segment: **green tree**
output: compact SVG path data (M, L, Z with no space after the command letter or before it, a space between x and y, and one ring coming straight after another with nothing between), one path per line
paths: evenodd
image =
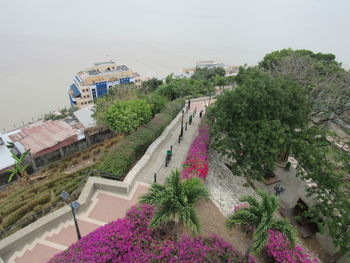
M227 80L226 78L219 75L216 75L214 79L214 85L219 87L221 92L223 91L225 84L226 86Z
M116 102L106 110L105 116L108 126L113 130L120 133L129 133L134 130L141 125L149 121L152 117L152 110L150 105L144 100L138 99L123 101L118 101Z
M322 130L316 126L311 129L305 131L301 131L298 137L294 138L291 154L298 160L297 173L304 181L311 181L315 183L316 187L307 187L306 190L311 197L315 200L314 204L307 212L308 217L313 219L318 225L321 232L331 236L334 244L338 249L334 256L329 262L333 262L334 260L350 250L350 219L349 215L350 207L350 185L348 179L350 172L350 166L349 155L341 150L331 146L326 147L320 141L325 138L321 136ZM331 156L328 154L331 150Z
M268 73L272 76L279 76L291 78L309 90L313 101L313 106L312 113L314 122L322 125L328 128L329 124L336 122L339 123L341 128L345 131L350 122L347 116L346 111L350 90L349 79L350 81L350 73L341 67L341 63L337 62L333 54L314 53L308 50L302 50L282 49L284 50L275 51L266 55L263 60L259 63L259 67ZM342 126L341 122L347 124Z
M247 256L251 251L254 253L258 253L262 251L266 245L268 240L268 230L276 230L287 236L292 247L294 247L297 236L297 230L285 219L274 217L279 207L279 202L277 197L259 189L257 192L262 200L259 201L251 196L244 196L239 200L242 202L247 202L249 206L240 208L226 220L226 224L229 229L231 229L238 224L253 227L256 229L254 232L252 241L249 246L246 252Z
M257 179L262 179L267 170L273 170L275 164L280 154L285 148L289 148L290 143L297 131L306 127L309 121L310 105L307 92L304 88L294 81L284 78L274 78L257 68L241 68L240 72L237 76L238 87L233 91L229 91L219 97L209 113L210 119L215 120L212 124L212 129L213 141L218 151L227 156L235 161L232 166L238 174L243 173L247 176Z
M224 77L225 75L225 71L224 69L220 67L215 67L217 68L196 68L196 70L194 74L193 74L191 78L193 79L200 80L209 81L213 81L216 75Z
M194 206L195 202L203 198L208 199L209 194L202 181L198 178L194 178L181 181L179 169L171 172L170 176L166 178L165 184L163 185L155 183L151 185L150 191L140 198L140 202L154 205L157 209L155 214L149 225L153 227L159 226L160 224L172 221L175 222L175 239L178 240L184 226L188 227L194 234L200 231L200 222L197 214L193 206Z
M167 98L156 93L150 93L145 96L147 103L151 105L152 111L153 116L161 111L164 107L168 101L168 99Z
M177 98L189 96L196 97L204 95L207 95L209 91L214 91L213 82L208 82L203 80L191 79L184 78L182 79L173 79L168 83L159 87L156 91L157 93L170 99L171 100L173 100Z
M26 165L25 162L27 157L29 153L29 151L24 152L19 158L17 155L13 152L15 151L11 151L12 158L15 160L15 166L12 168L6 171L10 173L9 177L8 182L12 182L11 181L15 175L16 176L21 179L24 183L28 181L29 179L29 177L26 171L29 165Z
M155 91L159 86L163 84L163 81L161 80L156 79L158 78L152 78L152 79L145 81L142 82L142 87L145 93L147 93Z
M312 104L312 110L310 122L317 125L300 131L294 138L289 149L291 154L299 161L298 168L298 175L305 180L314 182L317 186L305 188L308 194L314 197L315 203L309 210L310 216L318 224L321 231L331 236L334 244L338 249L336 256L350 250L350 218L347 214L350 209L350 184L346 183L348 174L350 174L349 156L341 151L332 147L332 154L331 159L326 147L320 145L319 141L325 141L325 133L335 133L331 131L337 122L336 133L341 129L345 132L350 123L347 112L350 90L350 73L341 67L341 63L337 62L333 54L314 53L308 50L301 50L283 49L266 55L263 60L259 63L259 67L273 77L281 77L293 79L309 91Z
M96 99L95 104L94 112L93 116L96 120L98 124L108 126L108 123L106 119L106 113L109 108L119 101L126 101L135 99L139 98L139 93L140 93L137 88L133 83L129 83L127 84L117 85L109 89L109 93L104 96L106 97L98 98Z

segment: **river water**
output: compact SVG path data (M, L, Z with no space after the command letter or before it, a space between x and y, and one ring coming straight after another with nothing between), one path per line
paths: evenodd
M229 65L256 64L268 52L286 47L311 49L315 51L334 53L345 66L350 66L350 55L347 50L350 43L348 35L344 30L350 26L350 20L346 10L349 10L349 2L340 0L335 4L322 0L269 0L265 1L257 0L238 1L234 0L179 0L175 1L161 0L134 0L130 1L110 0L89 1L85 0L14 0L8 1L0 0L0 132L18 127L24 123L39 118L42 114L69 106L67 90L76 72L81 70L95 62L113 59L118 63L125 64L140 73L142 77L153 76L163 77L184 67L191 67L199 60L215 60Z

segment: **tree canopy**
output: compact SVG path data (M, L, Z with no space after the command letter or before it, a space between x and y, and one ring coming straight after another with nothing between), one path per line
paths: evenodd
M249 173L249 176L260 180L268 170L272 170L277 160L279 155L290 143L298 129L303 129L308 123L308 116L310 113L310 108L307 93L304 88L294 81L284 78L274 78L265 73L257 68L242 68L237 76L238 87L233 91L226 92L224 96L219 96L211 111L210 115L216 120L212 125L214 142L218 149L224 154L236 160L233 166L242 171L241 169Z
M163 81L161 80L156 79L158 78L152 78L152 79L145 81L142 82L142 87L144 91L145 93L146 91L146 93L155 91L159 86L163 84Z
M199 68L197 67L195 72L191 78L193 79L200 80L208 81L212 81L214 80L216 76L225 76L225 71L224 69L220 67L210 68Z
M255 179L261 179L267 170L273 170L278 159L279 153L287 151L298 160L298 174L303 180L315 182L316 187L306 187L308 194L314 198L315 204L309 211L315 222L331 236L335 245L341 252L350 251L350 219L347 215L350 210L350 186L347 182L350 172L349 155L330 145L325 138L326 132L322 127L313 125L312 120L319 111L325 112L331 116L335 114L342 120L340 114L337 115L337 109L344 106L349 98L348 93L350 82L346 82L349 74L342 69L340 63L336 62L334 56L330 54L322 54L304 50L296 51L288 49L269 53L257 67L241 67L239 73L235 79L238 85L233 91L228 91L218 98L210 113L212 121L212 135L216 148L223 154L229 157L233 162L232 166L237 175L242 174ZM335 123L337 117L332 117ZM327 142L327 148L323 142Z
M348 125L350 125L349 113L350 101L350 73L341 67L341 63L337 62L334 54L327 54L317 53L307 50L301 50L283 49L283 50L271 52L265 56L263 60L259 63L259 67L272 76L284 76L295 80L300 84L310 90L310 95L313 100L313 107L312 114L314 123L325 124L326 128L336 126L341 129L344 133L348 132Z

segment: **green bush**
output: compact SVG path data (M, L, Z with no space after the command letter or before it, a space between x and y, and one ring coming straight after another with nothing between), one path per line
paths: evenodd
M139 126L149 121L152 116L152 112L151 105L144 100L140 99L132 99L134 100L122 101L116 101L112 106L108 108L105 114L106 120L109 127L113 130L119 133L129 133L135 130Z
M131 168L134 163L142 156L152 142L161 134L164 129L182 109L184 105L184 99L177 99L166 104L162 112L159 114L148 123L138 128L138 129L123 140L113 149L113 152L105 154L102 159L101 163L99 164L98 169L104 171L114 174L116 179L118 180L123 178Z
M168 101L168 100L166 97L156 93L151 93L146 96L146 101L151 105L152 111L153 116L158 113L164 108Z

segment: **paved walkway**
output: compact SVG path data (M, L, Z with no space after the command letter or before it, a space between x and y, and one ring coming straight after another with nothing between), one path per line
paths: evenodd
M179 144L178 139L181 129L181 119L177 125L176 125L169 131L167 139L162 142L159 147L156 151L156 154L153 154L149 162L140 174L137 176L136 181L141 181L147 183L153 183L154 179L154 175L156 172L157 183L164 183L165 179L170 173L170 171L177 168L181 170L181 166L185 160L187 153L192 142L198 132L198 126L200 122L199 114L200 110L204 110L204 105L209 102L199 101L201 102L191 102L191 109L187 112L184 113L184 134L183 138ZM173 155L171 161L167 167L165 167L165 161L166 151L170 149L173 145ZM191 125L187 124L187 130L185 130L186 122L188 123L189 117L196 108L197 112L194 117Z
M77 218L82 237L83 236L108 223L124 216L127 210L133 205L137 203L139 197L147 191L149 184L153 182L154 177L154 173L157 173L157 182L162 183L169 174L172 169L180 168L185 158L190 145L197 133L200 120L198 116L199 111L203 109L206 102L202 102L191 103L191 109L197 108L197 113L193 120L192 125L188 125L186 130L184 130L184 139L178 144L178 136L180 132L181 124L181 120L171 129L166 138L159 146L152 156L149 162L136 178L136 182L132 190L128 195L108 191L98 190L93 195L90 206L86 210L79 212ZM6 262L13 263L42 263L46 262L54 255L61 252L77 241L77 237L73 220L68 220L39 235L33 240L29 241L24 247L19 248L8 255L1 255ZM170 149L171 144L173 147L173 157L168 167L164 167L165 156L166 150ZM184 125L188 120L189 114L193 114L191 110L184 114Z

